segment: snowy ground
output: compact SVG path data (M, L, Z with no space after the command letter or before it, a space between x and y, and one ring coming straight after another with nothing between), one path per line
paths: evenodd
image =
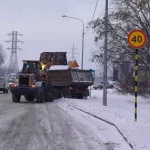
M150 146L149 142L150 136L150 105L149 100L145 100L141 98L138 98L138 118L137 122L134 122L134 96L125 96L119 95L113 92L113 90L108 90L108 107L102 105L102 90L92 90L92 98L85 99L81 100L75 99L60 99L50 103L39 104L26 102L22 97L21 103L13 103L11 99L11 94L0 94L0 150L63 150L61 149L68 150L132 150L130 149L139 150L150 150Z
M94 132L87 128L85 124L76 119L59 107L57 103L45 103L41 104L33 103L26 102L22 97L21 103L13 103L11 99L11 94L0 94L0 150L112 150L110 144L105 144L98 135L97 136Z
M89 98L84 100L68 99L58 100L57 102L64 110L73 115L73 117L77 118L81 120L86 123L88 128L91 126L91 130L95 131L103 140L104 143L111 143L114 147L114 149L126 150L133 146L133 149L138 150L150 150L150 141L149 143L150 135L150 104L149 102L150 100L146 100L140 97L138 97L138 119L136 123L134 120L134 96L129 95L127 96L119 95L112 90L108 90L108 105L107 107L102 105L102 90L92 90L92 98ZM90 118L89 114L85 117L84 117L82 113L76 110L75 108L79 108L80 109L85 111L107 121L114 124L118 129L118 130L114 127L107 124L103 122L98 121L98 119L94 119L92 116L93 121L86 118ZM120 135L118 131L119 131L124 135L124 139L119 136ZM125 143L125 138L130 145L127 149L127 145ZM74 108L71 112L70 107Z

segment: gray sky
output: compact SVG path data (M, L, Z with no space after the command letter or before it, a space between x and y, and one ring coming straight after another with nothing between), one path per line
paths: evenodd
M81 58L81 42L82 24L77 20L66 18L62 18L61 15L66 15L74 17L77 17L81 19L86 23L91 20L95 5L96 1L97 0L39 0L1 0L0 9L0 26L1 24L0 33L0 43L4 45L5 49L6 48L12 45L4 42L4 41L8 40L12 37L5 35L12 31L17 31L25 36L19 37L19 41L20 40L24 41L24 44L18 44L18 46L24 50L22 51L18 51L19 68L21 68L23 58L24 59L39 59L40 53L44 51L70 51L74 42L75 47L79 53L77 61L78 61L80 66ZM90 68L95 69L97 65L89 61L91 55L90 51L94 48L93 35L91 30L85 35L84 63L84 68L88 69ZM96 11L95 18L100 15L104 15L105 0L99 0L98 6ZM10 51L7 50L6 53L7 54L6 63L8 63L10 55Z

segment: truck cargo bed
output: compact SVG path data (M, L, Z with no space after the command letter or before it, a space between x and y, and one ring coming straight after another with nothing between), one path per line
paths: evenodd
M70 69L54 70L48 70L47 73L48 80L52 83L53 86L89 86L93 85L93 81L92 72L91 70L84 70L74 69L68 68Z

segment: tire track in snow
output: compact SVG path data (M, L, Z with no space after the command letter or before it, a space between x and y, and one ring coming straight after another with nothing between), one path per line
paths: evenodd
M74 120L69 114L64 111L64 110L54 103L50 104L53 105L56 107L55 110L49 108L50 105L47 105L45 106L49 115L49 121L52 120L54 121L53 122L51 122L49 123L53 132L54 134L55 132L54 138L55 136L54 143L58 145L58 149L70 150L74 150L83 149L90 150L94 148L95 150L106 149L103 144L94 137L93 138L92 133L88 132L82 125L75 121ZM53 115L56 114L58 115ZM63 121L62 119L63 117Z
M17 116L13 116L10 121L10 118L8 118L8 119L4 121L6 125L4 125L4 126L0 128L0 144L1 142L0 146L3 147L0 149L5 150L10 150L14 149L17 150L19 145L21 144L19 144L21 140L20 139L20 132L19 128L21 127L23 120L25 120L28 113L29 112L26 112L22 114Z
M0 108L2 108L0 116L0 150L58 150L83 150L81 149L90 150L106 150L107 148L100 139L91 132L81 124L73 118L56 104L55 103L33 104L23 102L19 103L13 103L9 94L5 96L0 98Z

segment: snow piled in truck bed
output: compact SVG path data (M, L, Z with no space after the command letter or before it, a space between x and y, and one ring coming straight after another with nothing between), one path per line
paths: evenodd
M67 65L53 65L55 66L51 66L49 70L68 70L69 68L69 66Z

